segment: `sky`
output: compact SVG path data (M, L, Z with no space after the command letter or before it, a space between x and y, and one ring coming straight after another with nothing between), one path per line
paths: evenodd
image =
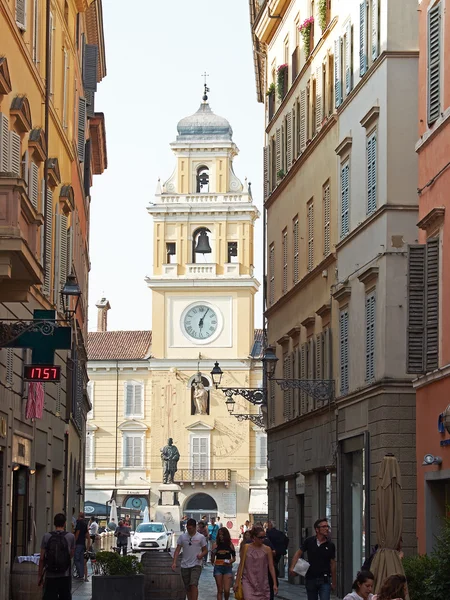
M105 113L108 167L101 176L95 176L91 194L89 329L95 331L97 323L96 302L105 295L113 308L108 313L108 330L151 328L151 291L145 283L145 276L152 273L152 219L145 209L154 196L159 176L163 183L173 171L175 159L169 145L176 138L176 125L180 119L197 111L203 92L202 72L208 72L209 102L213 112L228 119L233 129L233 139L241 152L234 162L234 172L243 181L246 176L250 180L255 204L262 210L262 155L264 120L263 105L257 103L249 18L248 0L228 0L221 2L210 0L167 0L163 3L152 0L134 0L128 11L117 0L103 0L107 75L99 85L96 97L96 111ZM262 214L255 232L256 277L262 284ZM262 297L261 288L257 295L255 326L262 326Z

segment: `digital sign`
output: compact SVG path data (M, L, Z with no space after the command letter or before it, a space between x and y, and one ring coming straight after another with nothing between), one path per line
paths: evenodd
M31 382L60 382L60 375L61 367L57 365L24 365L24 380Z

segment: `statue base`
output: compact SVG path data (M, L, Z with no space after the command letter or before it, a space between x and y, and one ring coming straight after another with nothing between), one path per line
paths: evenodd
M178 495L181 490L181 487L175 483L169 484L162 484L158 487L158 491L160 496L158 502L158 506L179 506L179 502Z

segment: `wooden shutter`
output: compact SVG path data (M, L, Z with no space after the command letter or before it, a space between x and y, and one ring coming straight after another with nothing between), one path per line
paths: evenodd
M350 21L346 25L345 46L345 70L346 92L347 96L351 92L352 88L352 75L353 71L352 58L352 26Z
M63 128L66 129L67 127L67 113L68 81L68 77L69 65L68 52L64 47L63 52L64 61L63 66L63 99L62 116L62 120Z
M67 226L68 220L67 216L58 214L56 217L56 239L55 274L55 281L54 292L55 302L62 310L60 291L64 286L67 279L68 271L67 272L68 256L68 233Z
M271 306L274 302L275 292L275 251L274 244L272 244L269 249L269 275L270 279L269 284L269 303Z
M293 280L294 284L298 282L299 278L299 224L298 217L295 217L293 224L293 249L294 253L293 270Z
M91 179L91 141L92 140L88 139L85 144L84 168L84 192L86 198L90 195Z
M377 204L377 136L375 131L367 140L367 214L370 215L376 210Z
M278 173L281 169L281 130L279 127L276 131L276 176L278 180Z
M289 111L286 116L286 131L285 136L286 134L286 172L289 170L292 164L292 115Z
M308 238L308 262L307 266L308 270L312 270L314 265L314 206L313 202L309 202L307 209L307 216Z
M360 78L366 73L367 69L367 11L366 0L360 3L360 47L359 51L360 65Z
M133 437L128 434L124 434L123 440L124 448L124 466L129 467L133 466Z
M32 49L32 53L33 61L36 65L39 61L39 47L40 25L39 0L33 0L33 26Z
M27 0L15 0L16 2L15 18L17 26L23 31L27 30L26 29L26 8Z
M144 435L134 435L133 438L133 466L138 467L143 467L144 440Z
M7 348L6 351L6 382L9 386L13 386L14 382L14 356L15 356L13 348Z
M323 359L324 359L324 333L319 333L316 337L315 349L316 353L315 362L315 379L323 379L324 377Z
M98 49L97 45L85 44L84 50L83 63L83 84L85 89L96 92L97 88L97 77L98 55Z
M134 387L132 382L125 382L124 386L125 390L125 416L128 417L133 416L134 412Z
M86 118L86 100L83 98L79 98L78 113L78 140L77 138L78 157L80 162L84 162L85 156L85 146L86 138L85 140Z
M270 421L271 425L275 425L276 415L276 385L274 381L270 379L269 383L270 407Z
M441 109L441 85L441 13L441 4L440 2L428 12L428 88L427 92L428 100L428 125L434 123L440 115Z
M349 231L349 163L347 160L341 167L341 233L341 239L347 235Z
M49 296L51 292L52 257L53 255L52 251L53 243L53 192L49 187L47 190L47 196L45 200L45 215L44 213L46 231L44 252L45 258L45 263L44 286L43 290L45 294Z
M372 40L372 60L376 60L379 54L379 0L372 0L372 36L371 34Z
M93 432L88 431L86 435L86 445L85 449L86 465L87 468L93 468L94 464L94 455Z
M426 354L426 362L425 366L427 372L437 369L439 366L439 238L434 238L427 241L426 258L426 336L425 340Z
M9 168L9 146L10 142L9 133L9 122L8 117L4 114L0 113L0 172L8 172Z
M308 342L307 347L307 379L314 380L315 378L315 362L316 358L315 351L315 341L312 337ZM315 400L312 396L308 395L307 396L308 412L315 409Z
M331 331L330 327L326 327L323 333L323 377L325 380L329 380L333 379L331 366L332 364L332 352L331 335Z
M339 107L342 101L342 90L341 57L341 42L340 37L334 41L334 60L335 96L335 108Z
M300 379L307 379L307 345L306 343L301 346L300 353ZM307 410L307 401L308 397L306 393L302 390L300 393L300 414L306 414Z
M72 225L68 228L67 237L68 235L67 246L67 272L68 274L72 273L73 251L73 225Z
M134 414L137 416L143 416L144 413L143 409L144 399L144 388L142 383L138 383L134 385Z
M19 135L14 131L10 131L10 163L9 170L20 178L21 174L21 140Z
M373 380L375 376L375 337L376 333L375 329L376 317L375 310L376 304L375 297L375 293L372 293L366 296L366 313L365 317L366 323L366 358L365 379L369 382Z
M348 392L349 384L349 350L348 339L349 315L348 310L342 310L340 313L340 390L341 394L345 394Z
M263 161L264 193L264 201L266 201L269 196L270 186L269 174L270 160L270 147L265 145L263 152Z
M21 164L21 175L25 182L28 188L28 193L30 198L29 178L30 174L30 169L29 152L30 151L26 150L22 157Z
M315 110L315 123L316 133L320 129L322 121L322 64L316 68L316 87Z
M300 118L299 127L300 147L300 151L303 151L306 145L306 89L300 90Z
M328 256L330 254L331 246L331 234L330 230L331 226L331 210L330 187L329 183L324 186L323 191L323 203L324 225L324 256Z
M266 434L260 434L259 436L258 434L259 446L259 465L258 463L259 468L266 468L267 464L267 438Z

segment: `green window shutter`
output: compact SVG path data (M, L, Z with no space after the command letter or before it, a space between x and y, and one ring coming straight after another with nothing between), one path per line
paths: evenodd
M300 105L299 138L300 142L299 143L299 151L301 152L305 149L306 143L306 90L304 89L300 91Z
M286 139L286 172L291 168L292 162L292 115L289 111L286 116L286 133L285 131Z
M360 78L366 73L367 69L367 13L366 0L360 3L360 50L359 54L360 58Z
M45 211L44 215L46 231L45 248L44 247L45 259L45 265L44 284L43 291L45 295L50 296L51 290L52 259L53 253L52 251L53 247L53 192L49 187L47 190L47 196L45 202Z
M347 95L351 92L352 88L352 77L353 73L352 56L352 26L350 21L346 25L345 46L345 71L346 93Z
M425 322L426 330L425 344L426 350L426 362L425 366L427 372L435 370L439 367L439 238L434 238L427 241L426 260L426 324Z
M340 325L340 390L341 394L347 394L349 387L349 316L348 309L340 311L339 327Z
M281 169L281 130L279 127L276 131L276 174L278 180L278 173Z
M349 161L346 161L341 167L341 228L340 235L341 239L346 236L349 232Z
M427 101L428 107L428 124L430 125L436 121L440 115L441 109L441 100L440 102L441 89L441 4L439 3L428 12L428 80Z
M366 368L365 379L369 382L373 380L375 376L375 323L376 319L375 310L376 304L375 293L372 293L366 296L366 313L365 317L366 323Z
M372 60L375 61L379 54L379 0L372 0L372 37Z
M83 98L79 98L78 115L78 136L77 140L78 158L80 162L84 162L85 156L85 146L86 138L85 140L86 122L86 100Z
M341 42L340 37L334 41L334 60L335 96L335 108L339 107L342 101L342 90L341 57L340 53L341 51Z
M425 337L425 273L426 251L425 245L410 245L408 249L408 266L407 289L408 304L407 327L407 373L414 374L420 374L424 372L425 368L424 359Z
M10 131L10 171L19 177L21 176L21 140L19 135L14 131Z
M367 151L366 149L367 157L367 214L369 215L376 211L377 203L377 134L375 132L367 138Z
M270 184L269 175L269 171L270 159L269 152L270 154L269 146L265 146L263 153L263 161L264 193L264 202L269 196Z

